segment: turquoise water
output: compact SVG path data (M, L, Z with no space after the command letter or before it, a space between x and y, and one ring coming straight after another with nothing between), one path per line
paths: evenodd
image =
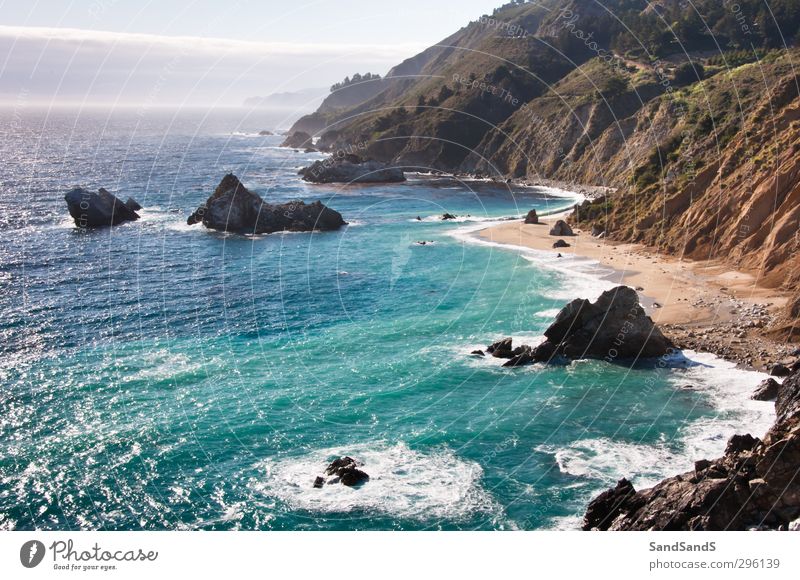
M759 436L770 420L770 405L746 400L761 375L740 371L710 356L685 353L663 369L646 364L633 369L587 360L566 366L502 369L499 361L475 359L468 353L504 336L535 342L567 299L595 296L609 285L594 265L477 243L468 234L484 220L561 210L575 202L568 193L412 175L408 183L346 189L303 184L295 170L322 156L277 148L280 137L258 137L262 120L237 113L135 113L5 111L2 157L6 170L0 200L0 529L251 529L302 530L399 529L537 529L576 528L588 498L624 475L640 486L691 467L693 460L721 452L729 435L749 424ZM229 170L269 201L323 199L351 224L340 232L249 237L228 236L185 225L185 219ZM122 197L132 195L146 207L139 222L83 234L71 225L62 196L73 184L108 188ZM333 485L317 491L310 484L337 453L358 457L373 478L358 490ZM454 223L435 219L444 211L468 217Z

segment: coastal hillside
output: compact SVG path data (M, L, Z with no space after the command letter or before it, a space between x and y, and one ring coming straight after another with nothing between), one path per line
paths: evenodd
M736 14L719 2L660 2L572 0L546 2L508 4L466 26L437 45L398 65L383 79L378 93L353 107L322 108L293 127L313 132L324 150L348 149L357 144L372 158L412 168L534 181L550 180L611 187L615 192L585 203L572 219L583 227L600 226L613 239L638 242L691 259L716 259L753 274L761 285L794 293L780 319L768 329L776 337L797 340L800 315L800 266L796 258L800 220L797 150L800 146L800 84L793 64L800 54L792 47L800 26L800 11L795 0L771 2L768 11L758 1L740 1Z

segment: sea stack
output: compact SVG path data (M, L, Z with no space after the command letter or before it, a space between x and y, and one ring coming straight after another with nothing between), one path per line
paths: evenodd
M135 212L142 207L131 197L125 203L102 187L96 192L92 192L86 189L77 187L66 193L65 198L69 212L78 227L83 228L101 227L117 225L129 221L138 220L140 216Z
M257 194L247 189L234 174L228 174L222 180L212 195L186 220L189 225L201 223L207 228L225 232L245 234L262 234L283 231L322 231L335 230L346 224L340 213L325 206L319 200L310 204L297 200L282 204L268 204Z
M584 299L574 300L561 309L555 320L544 334L547 340L535 347L523 345L514 350L514 356L504 366L512 367L537 362L547 362L559 357L570 360L585 359L598 359L610 362L632 361L641 358L657 358L671 353L675 347L661 332L640 305L636 291L626 286L619 286L604 292L594 303Z

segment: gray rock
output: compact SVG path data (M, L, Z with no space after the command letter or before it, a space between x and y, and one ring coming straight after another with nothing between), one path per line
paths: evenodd
M524 222L526 224L539 224L539 221L537 213L535 209L533 209L528 212Z
M364 160L354 155L347 155L343 157L332 157L328 159L314 162L311 166L301 169L299 173L305 181L316 183L378 183L401 182L407 180L401 168L389 166L385 163L373 160Z
M202 223L206 228L234 233L251 234L261 234L282 231L309 231L316 230L325 231L337 229L346 224L339 213L325 206L319 201L308 204L301 201L295 201L274 205L266 203L259 195L246 189L234 174L228 174L222 180L212 195L187 220L188 224Z
M751 399L761 401L771 401L776 399L778 392L780 388L780 384L772 378L768 378L761 382L751 397Z
M569 359L594 358L610 360L662 357L674 348L672 344L661 332L640 306L637 293L632 289L625 286L619 286L603 293L594 304L582 298L572 301L561 310L553 323L545 332L546 338L555 348L558 353Z
M83 228L110 226L136 220L140 217L133 208L142 208L130 197L128 201L134 203L130 206L101 187L96 193L83 188L75 188L66 193L65 198L69 212L78 227Z
M560 239L553 244L553 248L564 248L571 247L571 245L565 241L561 239Z
M569 225L563 220L558 220L549 231L549 235L556 236L573 236L575 235L573 231Z

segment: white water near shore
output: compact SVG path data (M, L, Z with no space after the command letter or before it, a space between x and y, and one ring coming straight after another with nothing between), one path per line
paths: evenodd
M749 398L758 384L768 376L764 373L738 368L736 364L709 353L685 351L671 359L668 365L671 375L667 381L679 389L692 389L703 393L715 410L715 415L694 420L681 430L675 441L662 436L661 443L657 445L615 440L607 437L579 439L568 445L538 445L535 450L553 455L561 473L586 479L586 503L603 489L614 485L620 477L628 477L638 489L650 487L664 479L692 469L695 460L719 458L723 453L728 439L734 434L748 433L761 438L775 420L774 405L770 402L753 401ZM495 242L479 238L475 233L493 224L484 222L460 227L450 232L451 236L463 243L496 248L519 253L535 267L547 268L563 277L563 283L550 297L567 301L577 298L595 299L604 291L618 285L610 281L615 272L594 260L578 257L556 258L552 253L520 246ZM554 519L553 529L575 529L580 526L581 517L570 516ZM546 320L558 313L552 309L545 312L531 313L531 320ZM473 358L473 364L483 366L496 362ZM522 336L513 336L518 342Z

